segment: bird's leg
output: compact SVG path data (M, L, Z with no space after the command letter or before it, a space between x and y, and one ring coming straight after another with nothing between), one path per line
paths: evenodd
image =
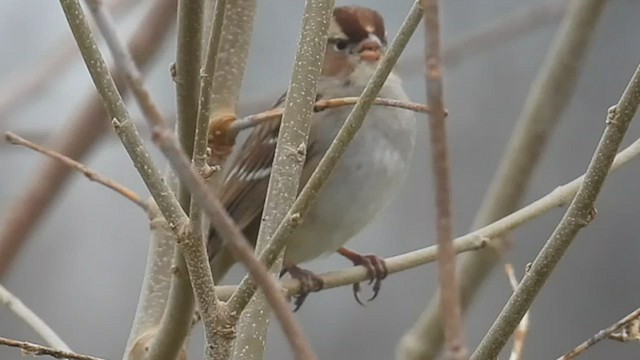
M291 277L300 281L301 286L300 293L296 296L294 301L295 307L294 312L300 308L310 293L320 291L324 286L323 280L311 271L304 269L292 264L285 264L281 276L287 271Z
M372 254L362 255L343 247L338 250L339 254L352 261L354 266L364 266L366 269L370 279L369 284L373 284L373 296L366 301L370 301L376 298L380 290L382 281L388 274L388 270L384 259ZM364 305L359 298L358 293L361 291L359 283L354 283L353 288L354 296L356 300L360 305Z

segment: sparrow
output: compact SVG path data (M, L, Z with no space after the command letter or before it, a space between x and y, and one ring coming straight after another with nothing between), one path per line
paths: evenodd
M372 301L377 295L382 281L388 273L383 259L373 255L362 255L342 246L361 231L389 202L402 185L407 174L415 142L416 125L413 113L403 109L375 106L368 113L361 128L354 138L301 223L287 243L284 257L283 272L301 280L303 292L295 299L296 311L311 291L319 291L323 285L321 279L310 271L297 267L303 263L337 251L356 265L366 266L371 285L374 281ZM345 6L334 8L321 75L317 84L317 100L346 97L360 96L379 63L387 44L385 25L382 17L377 11L364 7ZM265 123L253 128L234 159L228 162L229 170L218 192L221 201L248 239L255 245L268 185L280 124L279 120ZM351 106L328 109L313 113L306 156L301 179L301 187L305 184L352 110ZM215 229L209 231L208 251L215 280L219 281L236 261L216 234ZM399 77L392 72L381 89L379 97L408 101ZM362 304L358 296L360 285L355 283L353 290L357 301ZM286 94L275 103L274 107L283 106Z

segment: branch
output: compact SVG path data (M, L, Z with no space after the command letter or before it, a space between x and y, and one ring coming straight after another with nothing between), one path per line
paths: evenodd
M278 133L278 137L261 221L256 243L256 253L263 251L296 198L306 157L308 138L317 90L317 82L321 74L328 35L334 4L334 0L308 0L305 6L292 73L286 97L284 110ZM234 348L257 359L263 358L270 315L262 295L258 293L252 300L253 293L242 301L249 306L235 307L239 304L230 300L230 312L242 313L239 324L239 335ZM269 264L271 272L276 276L280 273L284 253L283 248L278 255L278 259L274 264ZM301 359L318 359L309 347L296 358ZM303 343L307 341L301 329L298 334L291 334L301 338Z
M0 345L7 345L5 346L20 348L24 355L40 356L41 355L50 356L59 359L91 360L105 360L103 359L87 355L80 354L69 351L57 349L23 341L19 341L0 337Z
M5 306L22 320L30 327L47 343L51 346L66 351L71 352L70 348L59 336L54 330L50 327L36 314L30 309L17 297L0 284L0 304Z
M615 332L620 329L628 325L634 321L640 319L640 308L635 310L626 316L610 326L600 331L573 349L557 359L558 360L567 360L575 358L580 355L589 348L602 340L607 338L611 336Z
M632 119L640 104L640 67L639 65L616 106L609 109L606 123L606 127L586 172L584 181L564 216L545 245L537 256L529 270L472 356L471 360L492 359L496 357L524 315L579 231L589 223L594 215L594 204L605 180L620 145Z
M486 194L473 222L472 229L478 228L510 214L519 207L528 188L529 182L546 148L548 141L573 95L576 83L581 71L583 61L595 32L597 23L606 0L574 0L562 26L558 32L532 86L497 171ZM439 298L434 296L427 307L411 330L404 336L399 345L398 354L403 353L400 359L434 359L442 347L444 339ZM482 251L461 257L459 271L460 287L463 312L467 309L479 289L493 268L500 263L502 253L507 246L505 239ZM406 342L413 344L411 348L402 344Z
M422 9L418 0L413 3L409 13L374 74L331 145L293 204L287 214L274 233L269 244L260 255L260 260L270 266L274 263L293 231L300 222L333 169L362 124L366 114L373 104L374 100L414 31L422 18ZM246 276L242 281L236 294L229 301L229 306L234 309L243 309L255 290L255 284Z
M277 120L282 116L284 108L275 108L256 114L250 115L235 121L229 125L228 129L230 135L234 135L241 131L258 125L267 121ZM374 105L400 108L409 110L420 113L430 113L430 108L422 104L399 100L382 98L375 98ZM332 108L355 105L359 98L357 97L347 97L343 98L328 99L316 101L314 105L313 110L317 112Z
M0 228L0 277L8 270L11 262L16 256L22 245L55 199L71 173L71 169L55 160L49 160L29 178L33 179L24 192L18 195L5 212L6 216ZM65 129L51 139L53 149L74 159L79 160L84 157L107 131L110 123L99 96L94 93L63 128ZM161 46L175 19L175 0L158 0L144 17L128 44L136 61L141 66L148 65L154 55ZM120 75L116 75L117 84L123 83ZM40 179L47 179L46 183Z
M456 253L466 252L493 246L502 236L556 208L567 205L573 198L584 179L583 175L566 184L559 186L550 193L515 212L486 226L453 240L453 248ZM437 246L431 246L385 259L390 274L400 272L435 261L437 253ZM349 285L367 280L368 274L362 265L339 271L334 271L319 275L324 283L323 290ZM640 138L617 155L610 171L615 171L636 157L640 155ZM289 295L297 295L300 290L300 282L294 279L282 282L282 287L287 290ZM235 290L235 286L217 286L217 293L222 301L227 300Z
M432 159L432 169L435 180L435 193L437 214L436 225L438 252L438 277L440 288L440 301L442 314L445 320L444 329L448 352L447 359L453 359L462 360L468 358L468 351L464 342L461 316L459 288L455 273L456 260L452 245L453 235L451 193L451 175L444 107L442 71L441 58L439 0L423 0L425 27L425 56L427 101L432 111L429 115L430 140Z
M206 330L208 350L213 347L216 330L215 325L218 308L218 302L215 292L213 279L209 263L201 227L198 220L195 225L191 223L189 232L178 244L182 254L175 254L179 256L184 256L189 277L174 277L175 282L185 282L190 280L196 297ZM167 123L161 114L144 85L143 79L125 46L120 42L114 22L98 0L87 1L97 23L112 53L118 69L125 74L128 83L145 116L154 127L168 127ZM150 347L148 357L154 359L172 352L167 348L180 349L190 327L190 314L192 310L189 303L181 300L179 304L188 306L172 307L172 296L178 296L183 299L185 294L177 293L190 288L184 284L178 284L171 287L169 305L160 325L158 333ZM190 9L188 14L200 17L199 9L197 5L194 9ZM191 109L185 114L181 114L179 123L190 121L184 117L190 114ZM206 145L206 124L203 131ZM191 139L192 146L195 133L191 132ZM178 80L179 88L183 85L182 80ZM199 70L199 60L195 64ZM190 28L191 34L196 30ZM189 137L182 133L184 139ZM184 84L191 84L184 80ZM196 29L199 34L201 29Z
M148 203L132 190L110 179L103 176L97 172L74 160L55 151L42 147L19 136L11 132L5 132L5 138L10 144L23 146L57 160L76 171L82 174L90 180L98 183L118 193L138 206L148 213L149 209Z
M182 240L191 241L188 224L188 218L153 164L144 145L139 137L121 97L120 97L87 25L83 12L77 0L60 0L70 25L93 80L107 108L114 119L113 124L124 145L164 216L177 234L179 246ZM153 139L170 162L183 184L191 191L200 206L206 211L217 230L227 242L234 253L248 267L250 272L259 282L273 307L279 309L276 313L284 327L293 326L295 320L288 308L288 304L275 281L268 273L264 265L257 260L243 235L226 212L219 200L206 186L201 178L194 173L188 160L177 144L171 130L160 116L146 116L153 128ZM197 256L184 253L188 265ZM210 267L206 260L204 264L192 264L195 266ZM182 250L194 250L195 247L181 246ZM300 339L289 338L292 343Z

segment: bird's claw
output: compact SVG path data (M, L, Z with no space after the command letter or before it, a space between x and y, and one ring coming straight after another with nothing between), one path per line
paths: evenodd
M324 286L324 281L318 276L312 272L308 270L295 266L291 266L286 269L289 273L291 277L300 281L300 293L295 296L294 306L295 304L294 313L302 306L308 295L312 292L316 292L322 290Z
M382 280L388 276L388 270L386 266L385 260L375 255L357 255L350 258L354 265L355 266L363 266L366 268L369 279L369 285L373 284L373 295L368 299L367 302L374 300L380 292ZM358 282L353 285L353 291L355 299L360 305L364 306L364 304L359 298L358 294L361 290L361 286Z

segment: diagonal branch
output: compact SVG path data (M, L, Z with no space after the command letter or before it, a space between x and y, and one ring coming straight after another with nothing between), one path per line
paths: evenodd
M33 343L15 340L0 337L0 345L4 345L21 349L23 354L35 356L41 356L39 355L50 356L59 359L88 360L105 360L103 359L92 356L80 354L69 351L57 349L36 344Z
M43 340L51 346L61 350L70 352L72 351L66 343L61 339L57 333L36 314L30 309L17 297L0 284L0 304L5 306L15 314L37 333Z
M564 216L545 245L536 257L529 270L525 275L517 289L511 297L480 344L471 357L474 360L495 358L504 346L522 318L527 311L579 231L589 223L595 215L594 204L607 176L617 151L640 104L640 67L639 65L616 106L609 109L606 123L606 127L585 174L584 181Z
M590 338L562 356L556 360L569 360L575 358L583 353L589 348L604 339L610 337L613 333L626 326L635 320L636 321L640 320L640 308L635 310L626 316L610 326L600 331Z
M83 164L74 160L55 151L45 148L23 138L11 132L7 132L5 135L6 140L13 145L23 146L47 156L57 160L87 177L91 181L97 182L118 193L135 204L146 212L150 211L148 203L132 190L108 178L89 168Z

